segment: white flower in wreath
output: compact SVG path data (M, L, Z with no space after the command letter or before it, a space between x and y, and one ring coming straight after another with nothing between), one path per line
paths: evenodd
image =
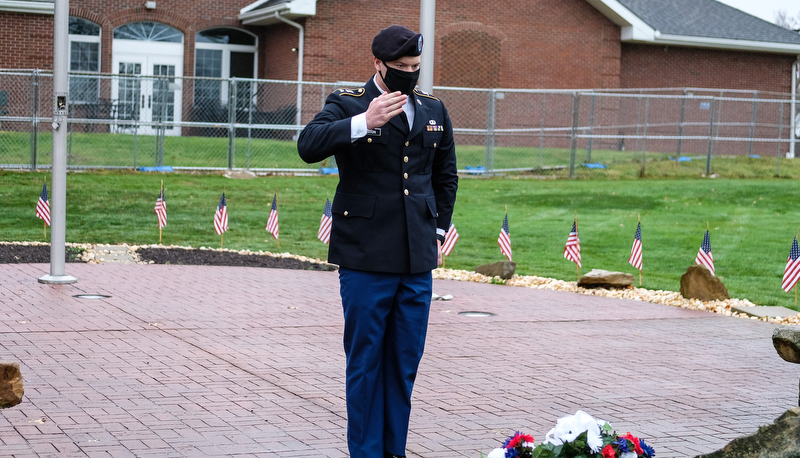
M503 448L497 448L493 450L488 454L487 458L505 458L505 454L506 450Z
M601 436L601 424L605 424L605 422L596 420L586 413L580 410L573 415L563 417L558 420L555 428L551 429L547 434L545 438L544 443L552 444L557 446L567 442L573 442L582 432L587 432L587 444L595 454L601 450L603 443Z

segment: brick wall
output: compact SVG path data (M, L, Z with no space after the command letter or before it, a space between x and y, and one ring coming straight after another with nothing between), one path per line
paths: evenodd
M426 40L425 47L435 46L436 64L434 71L434 84L439 85L485 66L484 59L497 63L500 67L488 82L507 88L575 88L618 87L620 57L619 28L582 0L510 0L499 4L478 0L438 0L436 18L437 36L435 42ZM317 16L307 19L305 70L305 79L310 81L365 80L373 73L370 47L372 38L380 29L396 23L419 29L419 2L415 0L396 0L381 8L366 0L349 2L346 8L332 0L317 0ZM494 42L499 42L499 55L483 56L471 46L478 35L484 36L478 45L494 51ZM457 68L441 69L443 63L456 64ZM460 37L464 42L461 47L454 45Z
M790 92L791 80L790 67L795 60L796 56L764 53L746 52L658 46L622 43L620 87L628 88L680 87L722 88L781 92L786 93Z
M434 72L434 85L459 84L512 88L552 88L715 87L788 92L790 81L788 69L795 57L785 55L642 45L620 43L620 29L583 0L509 0L501 5L481 0L438 0L436 17L437 37L426 41L425 46L434 48L437 57ZM372 37L383 27L396 23L419 29L419 2L415 0L396 0L377 6L375 1L361 0L347 1L317 0L317 15L300 21L306 27L304 79L308 81L365 81L373 72L370 47ZM111 72L112 28L132 21L155 20L175 27L185 33L184 75L192 75L194 63L194 33L214 26L238 26L237 13L252 0L158 0L156 10L145 10L142 0L71 0L70 14L96 22L103 28L101 72ZM0 30L14 30L13 40L7 34L0 45L0 67L52 69L52 15L0 13ZM258 73L259 78L296 79L298 30L285 23L267 27L243 27L258 35L260 43Z
M242 27L236 17L240 9L252 2L247 0L157 0L157 9L149 10L144 7L144 2L139 0L132 1L72 0L70 4L70 15L86 19L101 25L101 73L111 73L113 29L126 23L145 20L161 22L176 28L184 33L184 75L192 75L194 64L194 36L196 32L212 27L226 26L243 28L253 33L262 33L262 28ZM53 16L44 14L25 14L0 12L0 31L14 30L14 35L5 34L0 40L0 68L27 68L52 69L53 43Z
M2 45L0 45L0 67L4 68L41 69L52 69L53 44L52 21L52 16L34 14L0 13L0 28L3 32Z

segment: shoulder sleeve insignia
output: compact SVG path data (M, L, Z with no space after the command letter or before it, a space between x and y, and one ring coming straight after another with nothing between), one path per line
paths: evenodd
M340 96L346 96L344 95L355 97L359 97L365 94L365 92L364 88L350 89L344 88L340 88L335 91L336 94Z
M424 91L417 89L414 90L414 91L417 95L435 100L439 101L440 99Z

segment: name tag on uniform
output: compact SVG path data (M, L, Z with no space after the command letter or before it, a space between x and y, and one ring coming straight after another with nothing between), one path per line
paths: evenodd
M368 129L367 131L367 135L370 136L381 136L381 128L377 128L375 129Z

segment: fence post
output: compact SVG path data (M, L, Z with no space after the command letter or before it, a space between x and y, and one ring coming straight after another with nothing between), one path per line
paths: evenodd
M134 118L134 127L133 125L134 133L134 169L138 168L137 167L138 143L138 123L140 119L140 113L142 112L135 108L130 115ZM141 88L141 76L137 74L135 78L136 82L136 87ZM122 76L116 77L119 82L119 85L122 81ZM134 106L139 107L138 96Z
M711 159L713 136L714 121L715 105L715 98L712 97L709 110L710 116L709 127L708 140L707 157L706 172L706 176L710 176L711 164Z
M748 152L749 155L753 154L753 144L756 116L757 109L757 105L758 91L754 91L753 102L750 127L750 136Z
M641 160L640 177L643 177L645 172L645 165L646 145L648 125L649 109L649 97L646 97L645 102L645 116L644 123L643 142L643 146Z
M723 120L722 112L723 102L722 98L724 97L724 91L720 91L719 97L720 101L714 104L718 107L718 112L715 116L716 126L715 124L716 131L713 149L712 151L716 151L716 147L719 146L720 131L723 124L722 120Z
M488 94L489 98L487 105L487 124L486 128L487 132L486 136L485 159L486 168L488 172L493 173L494 167L494 138L495 120L496 98L496 94L495 89L491 89Z
M39 72L36 68L32 74L31 108L31 117L32 121L31 130L31 166L32 170L36 170L38 167L38 128L39 106L38 100L39 94L39 89L40 77Z
M576 157L577 135L579 120L579 114L580 96L577 92L573 92L573 112L570 141L570 150L569 173L569 178L575 178Z
M255 94L256 83L252 80L248 82L248 132L247 144L246 163L246 167L248 171L250 169L251 149L252 126L253 122L253 109L254 111L253 101Z
M543 153L544 133L546 110L546 93L542 93L542 107L541 128L540 132L539 153L539 169L543 171Z
M595 102L596 96L593 89L592 91L590 108L589 127L589 136L586 141L586 151L587 153L586 158L586 162L589 163L591 162L591 158L592 148L594 120L595 106Z
M229 136L228 159L227 167L230 171L234 167L235 145L235 140L236 136L235 132L236 112L236 91L237 81L235 77L229 81L229 94L228 98L229 118Z
M685 106L687 95L687 90L685 87L683 90L683 95L681 99L681 105L679 122L678 129L678 135L676 151L676 165L681 153L683 132L685 119Z
M780 141L782 137L783 119L784 107L784 103L779 104L780 109L779 126L779 133L777 145L778 145L777 160L776 176L778 176L780 168L781 150L781 143Z

